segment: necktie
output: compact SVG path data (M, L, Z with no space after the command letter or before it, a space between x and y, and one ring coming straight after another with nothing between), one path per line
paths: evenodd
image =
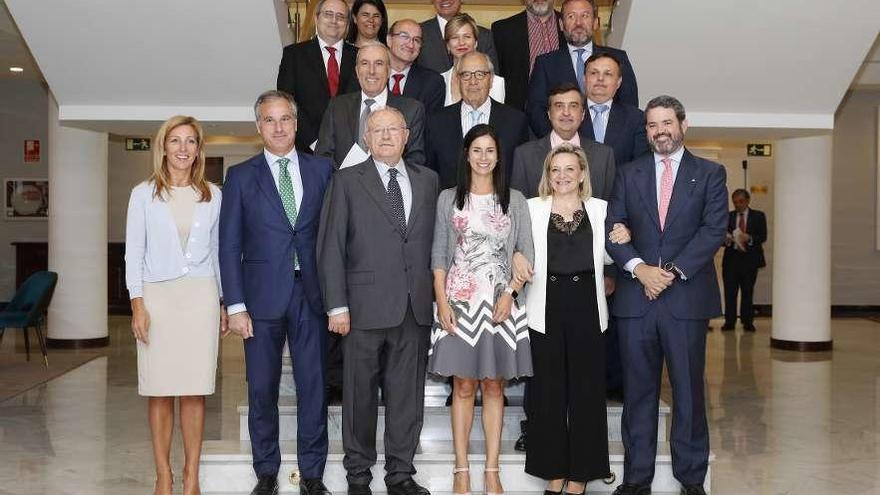
M386 193L386 198L393 215L398 222L402 233L406 235L406 223L405 212L401 189L397 177L399 171L394 168L390 168L388 172L390 176Z
M371 106L375 104L375 100L371 98L366 98L364 102L365 107L361 113L359 123L359 136L358 138L362 148L365 150L367 149L365 137L365 133L367 129L367 120L371 112Z
M401 80L404 78L404 74L399 73L397 74L393 74L392 77L394 80L393 86L390 92L395 95L402 95L402 91L400 85Z
M328 85L330 92L330 96L333 97L337 95L339 83L339 66L335 54L337 50L335 47L328 46L324 48L329 52L329 58L327 64L327 69Z
M585 93L584 80L585 61L584 57L585 49L579 48L574 50L577 54L577 61L575 67L577 82L580 88L581 93Z
M287 158L279 158L276 163L279 165L279 191L283 206L291 226L295 225L298 214L296 203L296 197L288 167L290 160ZM295 269L299 269L298 261L294 252L294 265Z
M746 233L746 227L745 216L743 212L741 212L737 215L739 216L738 221L738 226L739 230L743 233Z
M465 134L473 127L480 123L481 123L481 119L483 114L480 110L473 110L469 112L470 118L470 124L469 128L464 130Z
M673 187L673 179L672 160L669 158L665 158L660 161L664 167L661 179L661 186L659 208L659 215L661 230L663 230L665 226L665 222L671 198Z
M609 106L605 104L599 104L591 106L596 116L593 117L592 124L594 132L594 138L596 142L604 143L606 127L604 124L604 114L609 108Z

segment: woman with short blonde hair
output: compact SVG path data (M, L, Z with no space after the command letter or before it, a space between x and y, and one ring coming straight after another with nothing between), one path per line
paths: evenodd
M446 95L444 105L448 106L456 103L461 100L459 74L459 63L466 54L476 51L478 47L479 28L475 20L469 14L461 13L448 20L444 30L444 38L449 53L453 59L453 67L442 74L446 87ZM493 74L495 69L490 58L487 56L490 73L484 77L491 77L490 98L504 104L505 94L504 78Z

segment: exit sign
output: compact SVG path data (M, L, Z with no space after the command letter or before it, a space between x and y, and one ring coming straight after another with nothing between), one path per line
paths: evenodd
M772 144L747 144L747 155L755 157L768 157L772 156Z

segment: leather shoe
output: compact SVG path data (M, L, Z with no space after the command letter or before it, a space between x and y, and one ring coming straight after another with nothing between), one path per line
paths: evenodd
M683 495L707 495L702 485L684 485L681 487L680 494Z
M348 495L372 495L372 492L368 484L359 484L349 483L347 491Z
M386 485L388 495L430 495L430 492L425 488L416 483L412 478L408 478L392 485Z
M527 420L521 420L520 423L521 430L521 434L515 443L514 447L516 451L520 451L522 452L526 451L527 432L528 422Z
M617 487L617 488L613 493L613 495L651 495L651 485L637 485L624 483Z
M278 491L277 475L262 475L258 476L258 480L256 485L249 495L276 495Z
M744 330L750 332L754 332L756 331L756 327L752 324L744 324L743 326Z
M302 495L332 495L320 478L313 478L311 479L301 479L299 485L299 493Z
M721 328L722 331L727 331L734 330L735 326L736 325L724 323Z

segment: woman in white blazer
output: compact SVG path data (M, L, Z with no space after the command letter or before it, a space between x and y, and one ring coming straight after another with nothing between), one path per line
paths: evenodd
M132 329L137 345L139 394L148 397L148 413L157 476L154 494L170 494L172 489L172 470L170 464L170 451L173 433L175 397L179 398L185 458L183 488L184 493L199 493L199 462L205 418L205 396L214 392L219 335L225 331L225 312L220 308L221 288L218 255L218 237L221 190L205 179L204 135L200 124L192 117L174 116L161 126L153 143L153 174L132 190L127 214L126 235L126 282L132 306Z
M608 477L609 471L605 392L605 366L603 333L608 323L608 310L605 299L603 268L612 261L605 251L605 230L606 202L592 197L587 160L582 148L565 143L551 150L546 158L538 196L528 200L535 254L534 272L526 300L533 359L533 376L529 384L528 416L529 420L529 440L527 444L526 473L548 480L547 491L555 493L582 493L588 480Z

